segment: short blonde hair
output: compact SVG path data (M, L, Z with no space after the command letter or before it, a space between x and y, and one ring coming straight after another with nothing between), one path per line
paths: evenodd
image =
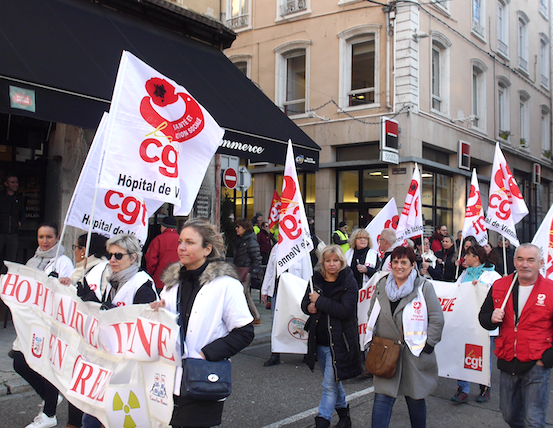
M326 272L324 264L325 259L332 255L336 255L341 263L341 267L339 273L347 267L347 261L344 252L340 246L335 245L331 245L324 248L324 249L321 253L319 260L321 273L326 278Z
M359 238L367 238L368 240L368 247L372 249L372 240L369 233L364 229L363 228L359 228L355 230L354 230L349 240L349 244L351 249L356 249L356 240Z

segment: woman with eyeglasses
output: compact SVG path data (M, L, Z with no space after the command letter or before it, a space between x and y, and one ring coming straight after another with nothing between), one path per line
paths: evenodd
M65 250L59 241L60 238L57 223L49 222L51 223L44 223L38 228L37 235L38 247L33 257L27 261L26 266L40 270L52 276L58 277L69 276L72 272L74 268L70 258L64 254ZM16 338L13 345L13 362L14 370L26 380L31 385L44 401L44 408L26 428L53 427L57 425L56 413L59 393L57 389L51 383L29 367L23 354L18 350L20 349L19 340ZM56 255L59 247L59 254L56 260Z
M116 307L129 305L150 303L159 299L155 290L153 279L145 272L140 269L141 249L138 239L132 234L120 234L111 238L106 242L107 256L109 263L109 269L103 264L96 265L77 285L77 294L84 301L94 301L102 303L101 309L107 310ZM83 428L101 428L102 424L99 420L88 414L84 414L82 421Z
M364 229L355 229L349 240L350 247L345 254L348 266L350 266L353 272L359 289L362 289L366 283L367 283L377 270L378 257L378 253L372 249L372 241L369 233Z
M69 277L61 277L60 282L65 285L75 285L90 271L97 265L101 263L105 266L110 263L107 260L106 242L108 238L97 233L92 233L91 236L89 250L89 256L85 258L86 248L87 234L84 234L78 237L76 242L72 247L74 253L74 257L76 265L75 269Z

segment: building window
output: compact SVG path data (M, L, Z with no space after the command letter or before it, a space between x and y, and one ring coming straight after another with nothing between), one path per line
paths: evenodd
M422 206L423 224L426 226L447 225L449 230L452 230L453 224L453 181L452 177L429 170L423 169L421 176L422 183L421 190Z
M309 65L308 54L310 41L297 41L280 46L276 50L276 92L275 103L289 116L296 116L304 114L308 108L308 82L309 76L308 69Z
M540 5L539 10L543 17L547 20L548 20L548 1L550 0L540 0Z
M431 4L441 10L448 13L450 12L450 4L449 6L450 1L448 0L441 0L439 1L434 1L429 4Z
M484 131L486 127L486 117L485 108L486 102L485 97L486 91L485 78L485 74L487 67L483 62L477 59L473 59L472 74L472 104L473 126L478 129Z
M482 38L486 37L485 36L485 0L472 0L472 31Z
M497 3L497 23L498 45L498 50L503 56L508 57L509 55L508 49L509 45L509 15L508 2L505 0L499 0Z
M250 26L250 0L228 0L227 5L226 25L232 29L239 29L244 28Z
M245 61L240 61L233 64L246 76L248 75L248 63Z
M519 11L518 28L518 47L519 65L519 69L523 71L528 75L528 59L529 55L528 50L528 26L529 20L527 16L521 11Z
M499 137L505 140L509 140L510 134L510 123L509 116L510 118L509 105L509 90L510 82L504 76L500 76L498 80L498 117Z
M451 42L440 33L432 32L432 37L431 79L432 105L432 110L448 115L449 113L449 49Z
M374 30L381 27L371 24L365 24L343 32L338 35L340 39L340 56L341 60L340 77L340 87L339 104L341 108L350 108L354 109L379 106L379 72L379 59L378 52L379 40L378 31Z
M550 137L550 110L548 106L542 104L541 109L541 131L542 151L542 155L552 160L551 144Z
M530 96L525 90L520 90L519 93L520 96L519 101L519 117L520 139L520 147L525 149L529 148L529 102Z
M280 9L280 16L282 17L299 12L307 10L307 0L281 0Z
M549 73L550 68L549 61L550 61L549 46L550 46L548 37L544 33L540 33L540 65L541 77L540 82L543 87L549 88L549 77L550 71Z

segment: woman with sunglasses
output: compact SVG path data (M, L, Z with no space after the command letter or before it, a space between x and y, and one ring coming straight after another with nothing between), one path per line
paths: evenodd
M64 254L65 250L59 241L60 240L57 223L50 223L44 223L38 228L37 235L38 247L33 257L27 261L26 266L40 270L52 276L69 276L74 269L71 260ZM58 401L58 390L48 381L29 367L23 355L19 350L20 349L19 340L16 338L13 345L13 362L14 370L19 374L31 385L44 401L44 408L26 428L47 428L57 426L56 412ZM56 260L56 255L59 247L59 254Z

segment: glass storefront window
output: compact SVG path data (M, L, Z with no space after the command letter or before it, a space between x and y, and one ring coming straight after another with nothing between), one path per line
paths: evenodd
M359 202L359 197L358 199L359 191L359 171L355 170L350 171L339 171L338 176L338 203L346 203Z
M363 170L363 181L362 185L363 189L363 202L388 202L388 172L387 167L383 169L377 169Z
M435 226L446 225L451 235L457 232L452 230L453 224L453 181L452 177L432 171L423 170L421 174L422 186L421 190L423 222L425 235L432 234Z

